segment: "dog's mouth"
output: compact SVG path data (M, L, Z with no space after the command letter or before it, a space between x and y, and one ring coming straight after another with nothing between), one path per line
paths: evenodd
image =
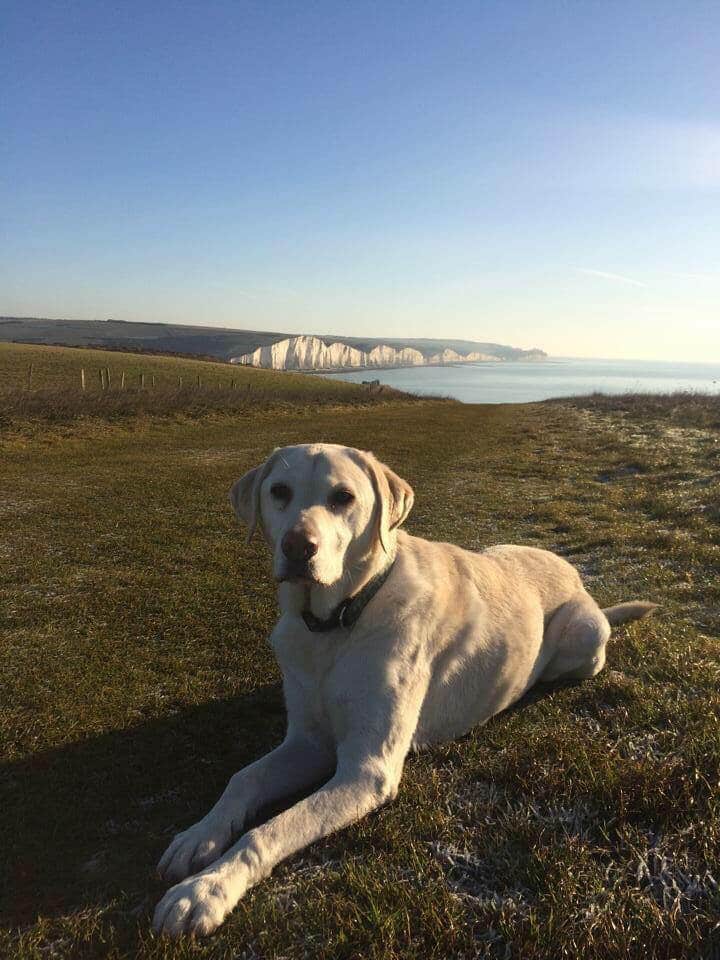
M276 578L277 583L288 583L306 585L312 585L321 583L316 578L306 574L302 575L298 574L283 574Z
M286 582L308 586L321 583L316 576L315 577L307 565L296 565L286 564L275 578L278 583Z

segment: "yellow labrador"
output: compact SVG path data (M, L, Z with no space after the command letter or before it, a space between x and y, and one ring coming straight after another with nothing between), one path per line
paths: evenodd
M477 553L411 536L399 529L414 504L412 487L369 453L328 443L281 448L233 485L230 501L251 532L260 524L272 552L281 615L270 637L283 674L288 723L286 739L279 747L233 776L219 801L201 821L175 837L158 865L162 877L177 882L157 905L154 929L175 936L185 933L209 934L218 927L245 892L288 856L356 820L395 797L408 751L461 735L511 705L538 680L592 677L602 669L611 625L647 615L656 605L637 601L601 610L584 588L577 571L560 556L530 547L499 546ZM323 787L263 824L242 835L244 826L260 807L324 781Z

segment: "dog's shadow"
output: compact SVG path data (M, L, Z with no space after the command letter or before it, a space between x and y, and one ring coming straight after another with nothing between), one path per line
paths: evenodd
M202 817L219 796L231 774L281 742L286 722L280 684L273 684L244 695L182 709L161 718L36 754L31 759L0 765L0 805L3 834L0 869L5 880L0 906L0 919L10 927L26 926L39 916L50 917L121 899L124 914L144 915L163 885L153 878L154 865L174 834ZM520 710L567 684L557 683L533 687L510 711ZM255 822L265 819L298 798L288 798L288 802L262 811Z
M129 910L143 911L155 863L174 833L199 819L216 800L231 774L278 744L284 735L285 717L280 684L273 684L241 696L181 709L164 717L36 754L30 759L0 765L1 864L0 918L11 927L24 926L38 917L56 915L121 898Z

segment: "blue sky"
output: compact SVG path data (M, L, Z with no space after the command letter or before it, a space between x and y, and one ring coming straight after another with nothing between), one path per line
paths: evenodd
M720 360L720 5L716 2L591 2L255 2L3 3L0 75L0 314L159 320L302 332L387 336L453 336L542 347L557 355Z

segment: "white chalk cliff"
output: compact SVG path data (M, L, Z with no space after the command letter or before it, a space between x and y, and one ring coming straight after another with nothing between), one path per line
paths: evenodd
M446 348L441 352L430 357L426 362L429 364L441 364L448 363L469 362L490 361L500 359L497 357L479 352L472 352L465 355L460 354L450 348Z
M462 355L449 348L427 359L420 351L409 347L397 348L387 345L379 345L366 352L341 342L326 345L319 337L299 335L259 348L251 353L232 358L229 362L265 368L284 370L308 370L422 365L497 360L494 356L477 352Z

